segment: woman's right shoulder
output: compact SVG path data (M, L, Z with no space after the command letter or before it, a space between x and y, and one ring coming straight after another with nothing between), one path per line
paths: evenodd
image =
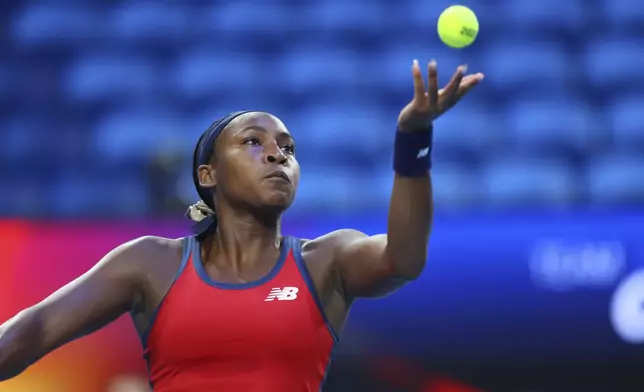
M138 269L142 268L146 270L156 265L169 263L173 264L180 261L184 252L184 248L188 243L185 238L174 239L155 236L143 236L124 243L115 248L105 257L114 263L129 269Z
M185 237L176 239L156 236L143 236L124 243L120 246L136 250L140 252L165 252L175 250L182 250L186 241Z

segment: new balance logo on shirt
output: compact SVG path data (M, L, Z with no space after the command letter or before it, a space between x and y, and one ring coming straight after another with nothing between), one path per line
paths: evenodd
M276 299L279 301L290 300L294 300L297 298L297 294L299 290L297 287L285 287L283 288L272 288L265 300L265 302L273 301Z

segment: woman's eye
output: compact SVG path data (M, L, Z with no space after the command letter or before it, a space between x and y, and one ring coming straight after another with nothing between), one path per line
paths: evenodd
M281 148L289 154L294 154L295 150L295 147L292 145L288 145Z
M261 144L258 138L254 137L251 137L244 139L244 144L251 145L259 145Z

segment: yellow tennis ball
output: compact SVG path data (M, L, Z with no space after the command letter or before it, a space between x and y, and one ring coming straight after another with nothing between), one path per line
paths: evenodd
M444 10L438 20L438 34L441 40L447 45L454 48L463 48L471 44L477 37L479 28L479 24L475 13L470 9L464 6L454 5Z

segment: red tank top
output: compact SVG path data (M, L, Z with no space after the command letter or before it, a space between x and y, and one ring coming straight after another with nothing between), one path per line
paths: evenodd
M327 320L308 271L301 255L301 240L285 236L279 259L270 272L260 280L245 284L229 284L213 281L207 274L202 264L199 243L193 236L185 239L183 260L175 281L157 309L147 333L142 338L152 387L155 392L200 392L204 391L231 392L279 392L320 391L324 382L332 353L338 339Z

